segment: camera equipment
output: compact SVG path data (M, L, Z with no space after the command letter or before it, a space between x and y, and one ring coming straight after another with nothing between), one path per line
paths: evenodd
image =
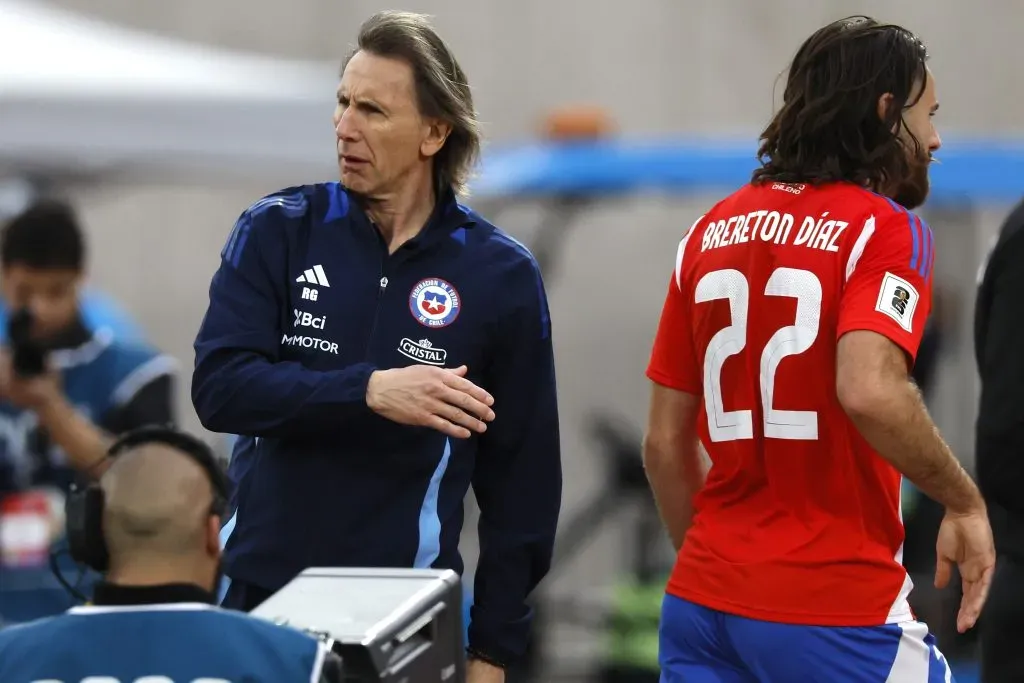
M103 530L104 492L96 482L83 488L74 487L67 497L65 505L66 519L66 532L70 554L74 560L100 573L107 572L109 556ZM213 493L210 515L223 516L229 495L229 485L211 449L202 441L188 434L169 427L151 426L137 429L123 435L108 449L108 456L115 457L128 449L151 443L160 443L174 448L188 455L203 468L210 480Z
M366 568L309 568L252 611L250 615L301 629L324 640L344 663L344 681L354 683L387 683L405 681L420 683L462 683L465 679L465 661L461 580L453 570Z
M34 320L31 310L26 307L13 313L9 318L7 334L12 354L12 363L14 371L18 376L25 378L35 377L44 373L46 365L46 351L40 343L32 338L32 329Z

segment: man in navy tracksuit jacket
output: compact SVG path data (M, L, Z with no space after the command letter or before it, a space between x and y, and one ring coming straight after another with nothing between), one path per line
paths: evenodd
M235 515L226 526L225 573L232 580L222 604L248 611L307 567L320 566L464 568L458 549L465 496L472 485L480 510L480 544L468 638L470 683L504 681L503 669L525 651L531 615L526 599L549 569L561 496L559 431L549 310L537 264L527 249L455 200L479 141L465 74L424 16L382 11L360 29L359 48L345 63L334 117L341 182L289 188L260 199L238 218L211 284L209 307L196 340L192 399L202 423L212 431L239 435L232 460Z
M466 492L472 484L481 512L480 550L469 639L470 647L502 663L523 652L528 626L527 596L548 570L560 501L561 481L557 409L548 307L536 263L525 248L456 201L449 191L438 203L435 215L419 235L389 257L367 216L339 183L327 183L285 190L261 200L243 214L225 248L211 287L210 306L197 339L192 398L201 420L209 430L241 433L232 462L237 512L226 548L226 573L234 583L257 589L257 603L309 566L407 566L463 569L458 547ZM371 372L416 363L469 367L468 378L493 394L495 418L484 434L460 441L428 428L398 425L369 410L365 398Z

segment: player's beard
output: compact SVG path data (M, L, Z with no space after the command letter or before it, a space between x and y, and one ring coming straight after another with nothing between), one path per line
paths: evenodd
M912 210L924 204L930 191L929 166L931 161L929 152L925 151L921 154L908 155L908 171L906 176L895 189L892 199L908 209Z

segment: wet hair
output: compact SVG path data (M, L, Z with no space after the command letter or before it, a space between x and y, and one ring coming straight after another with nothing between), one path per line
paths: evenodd
M819 184L841 180L879 189L901 181L912 172L907 150L913 160L922 155L921 144L908 130L903 141L899 133L904 129L903 112L921 98L928 76L926 47L913 33L897 25L883 24L867 16L853 16L831 23L812 34L799 49L789 69L782 106L762 133L758 157L762 166L753 172L752 181ZM883 117L879 117L878 104L881 96L891 94L891 102Z

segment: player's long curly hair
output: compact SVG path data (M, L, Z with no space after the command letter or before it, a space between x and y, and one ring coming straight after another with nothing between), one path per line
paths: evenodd
M467 181L481 149L481 135L468 80L452 51L432 26L427 15L386 9L375 14L365 21L360 29L357 49L381 56L403 59L412 66L415 76L418 103L421 114L447 121L452 127L443 147L434 157L434 169L437 181L443 187L451 186L459 194L467 194ZM345 64L354 55L354 51L345 59Z
M913 105L922 94L928 75L926 68L927 49L913 33L899 26L880 23L870 17L854 16L831 23L814 33L799 49L789 70L782 106L762 134L758 156L762 166L753 173L752 182L819 183L845 181L880 189L899 183L911 174L911 160L922 156L921 143L903 129L903 110ZM879 99L886 94L892 94L891 105L882 118L878 112Z

